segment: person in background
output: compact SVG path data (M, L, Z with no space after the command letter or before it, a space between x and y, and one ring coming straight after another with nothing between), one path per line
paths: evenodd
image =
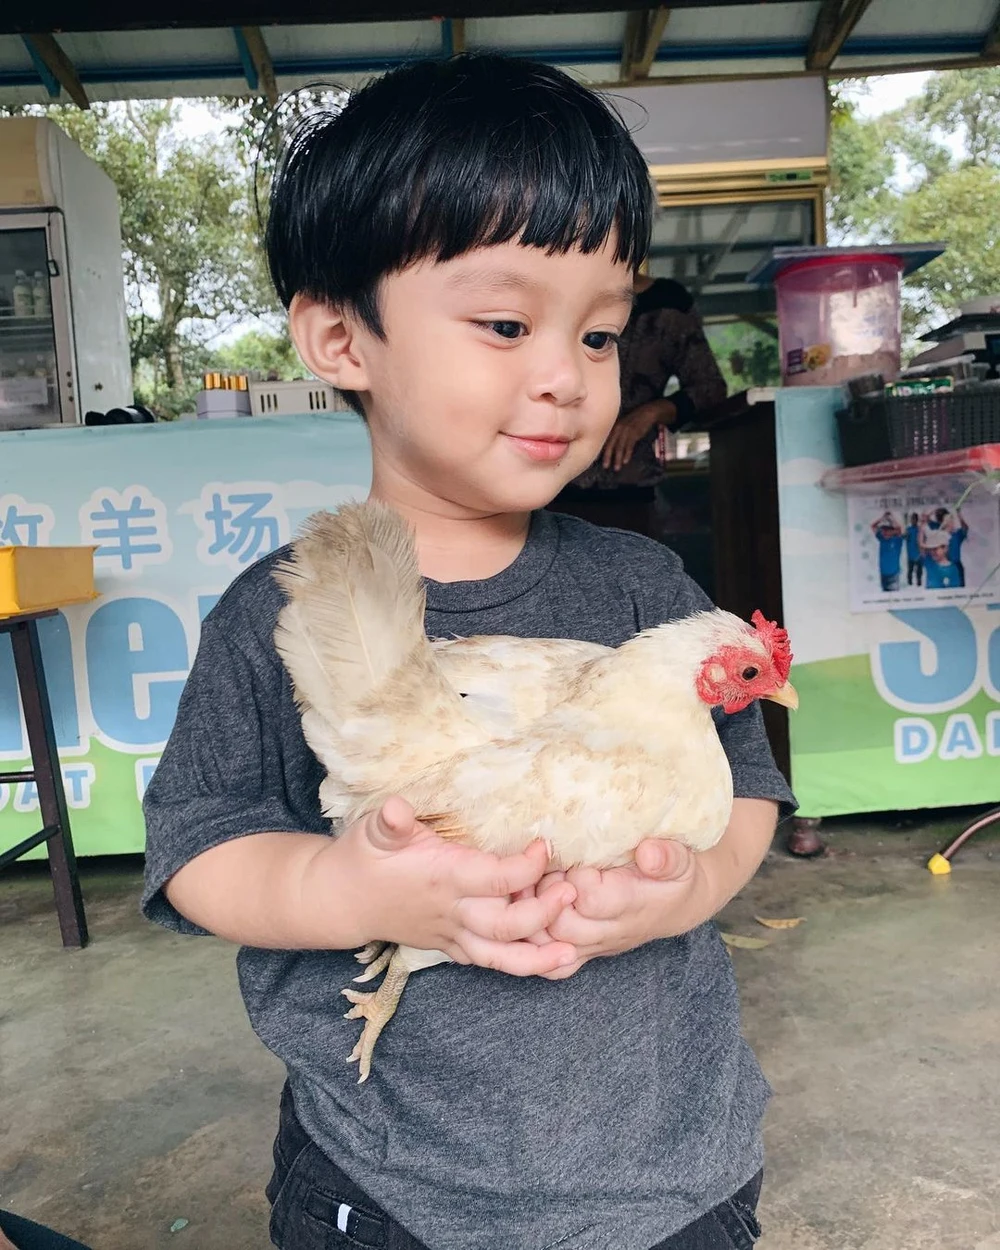
M882 592L898 591L900 583L901 555L904 539L904 531L890 512L886 512L872 524L872 530L879 544L879 568Z
M926 524L927 531L935 531L948 527L948 523L950 515L949 510L944 507L938 507L928 518Z
M964 587L966 583L964 565L962 558L962 547L969 533L969 527L960 509L957 509L949 530L948 559L954 566L958 575L960 587Z
M906 541L907 563L907 584L921 586L924 568L921 550L921 541L922 523L926 522L926 514L922 520L914 511L910 516L905 535Z
M598 460L566 487L550 505L551 509L595 522L654 536L655 486L666 477L663 459L656 453L659 436L668 428L688 424L697 412L721 402L726 397L727 387L707 340L691 293L677 281L638 274L635 280L635 296L631 316L620 339L621 411ZM663 391L674 376L681 388L667 398Z
M959 570L951 560L949 554L951 535L949 531L940 528L926 534L924 540L924 554L926 573L926 589L931 590L960 588L963 584Z

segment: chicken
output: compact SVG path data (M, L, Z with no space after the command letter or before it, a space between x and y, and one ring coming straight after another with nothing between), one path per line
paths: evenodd
M552 870L584 865L604 868L627 864L644 837L672 838L700 851L715 845L728 825L733 795L730 769L712 719L713 706L734 713L761 697L795 708L798 699L788 680L791 658L786 632L755 613L752 626L721 609L705 612L643 631L615 649L569 640L482 638L429 643L424 630L425 595L412 538L403 520L385 506L371 502L312 517L277 577L288 598L275 629L275 643L291 676L307 740L327 772L319 794L325 814L351 822L398 793L439 836L501 855L519 852L537 837L549 841ZM374 943L357 956L367 967L359 982L386 974L377 992L342 991L353 1005L347 1016L366 1021L352 1056L367 1080L376 1039L394 1012L410 973L449 960L445 954Z
M550 639L525 639L507 636L486 636L432 641L438 663L449 684L475 707L477 716L486 719L505 735L538 719L565 696L566 683L585 662L612 650L599 644L576 640Z

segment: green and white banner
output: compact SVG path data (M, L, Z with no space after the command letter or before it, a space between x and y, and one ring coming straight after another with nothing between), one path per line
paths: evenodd
M197 647L201 621L230 582L246 567L288 540L308 514L367 494L371 456L364 424L351 414L0 433L0 544L94 544L98 599L41 621L39 628L63 776L77 853L98 854L141 851L145 843L140 801L175 718L178 700ZM0 772L27 768L26 743L9 640L0 636ZM40 823L34 783L0 786L0 852L34 832Z
M847 494L822 488L823 473L840 464L834 413L844 403L840 388L800 388L779 390L776 403L784 615L795 655L792 678L800 693L801 709L790 717L793 784L804 815L818 817L847 813L1000 802L1000 606L979 582L964 588L934 587L916 592L906 587L906 534L902 534L900 589L882 591L875 530L889 510L898 529L908 506L925 528L944 504L931 497L924 508L886 488L854 507L853 522ZM994 535L1000 501L983 482L976 504L962 503L963 516ZM900 604L865 603L852 612L852 543L856 569L867 547L872 570L868 596ZM942 486L949 499L946 527L956 520L954 491L968 480ZM965 579L987 571L990 537ZM981 592L970 604L970 590Z

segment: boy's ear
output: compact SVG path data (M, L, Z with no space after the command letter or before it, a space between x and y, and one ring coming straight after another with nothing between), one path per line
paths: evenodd
M357 321L342 310L303 294L296 294L289 307L288 316L289 333L300 356L309 370L339 390L354 392L369 391L368 371L361 355Z

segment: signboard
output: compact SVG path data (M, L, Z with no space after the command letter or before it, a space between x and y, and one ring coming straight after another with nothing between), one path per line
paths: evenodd
M239 571L288 541L308 514L366 494L371 477L368 436L359 418L340 413L282 418L228 420L0 434L0 544L94 544L98 599L39 623L61 763L77 852L89 855L143 850L141 798L174 721L180 693L197 647L201 621ZM0 637L0 772L29 766L9 640ZM39 828L38 802L33 783L0 786L0 852Z
M886 508L852 505L844 493L824 490L819 484L824 472L840 464L834 413L844 403L840 387L780 389L776 398L779 492L784 613L795 656L792 678L801 696L801 709L790 717L793 784L805 816L1000 802L1000 602L969 602L969 592L943 600L941 593L891 607L873 603L852 613L852 548L862 543L854 524L872 524ZM960 510L969 520L968 551L978 508L967 509L971 494ZM997 498L983 491L996 515ZM952 504L959 498L946 486Z
M848 490L848 507L851 607L854 612L949 604L961 607L1000 601L1000 504L994 495L962 477L938 477Z

